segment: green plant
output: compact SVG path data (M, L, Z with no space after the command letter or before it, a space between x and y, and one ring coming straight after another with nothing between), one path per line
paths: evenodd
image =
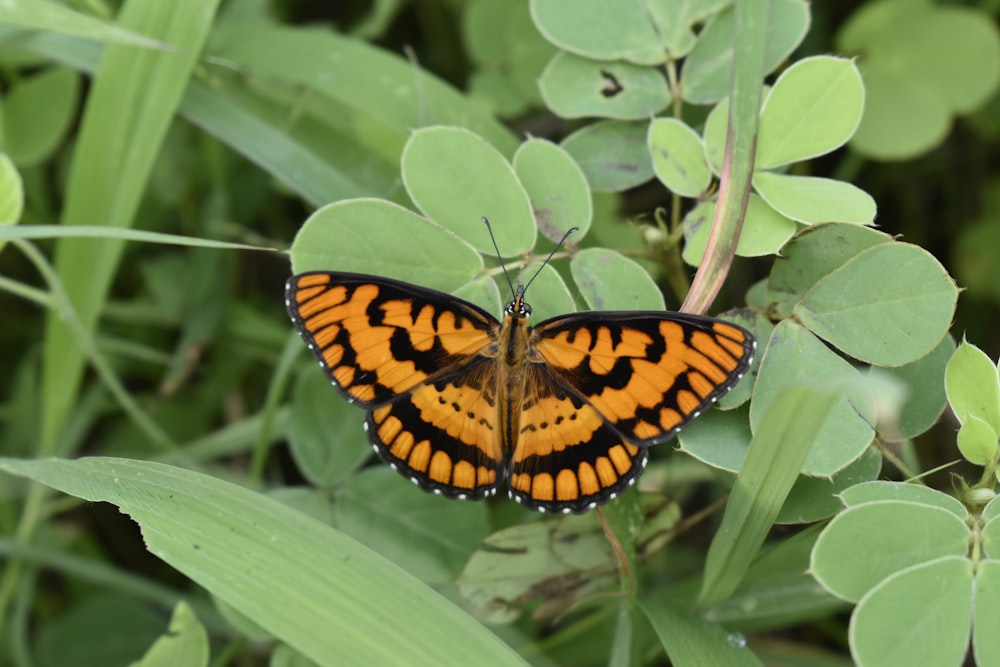
M898 15L900 3L866 3L835 39L843 54L884 45L870 60L803 54L813 8L799 0L608 5L600 0L471 0L460 7L380 2L355 31L392 40L389 24L415 13L426 30L460 24L472 70L466 95L428 71L440 39L405 59L339 31L275 20L261 3L147 3L126 1L114 22L51 3L21 1L0 8L5 153L0 166L0 287L11 295L5 339L0 521L0 660L16 664L187 664L658 664L755 664L775 660L903 664L931 655L937 664L960 664L970 634L997 616L991 601L998 417L996 365L949 335L959 291L947 270L900 220L886 212L857 184L859 155L908 156L928 145L925 132L871 135L866 76L894 58L923 56L878 40L878 17ZM357 409L343 402L305 355L280 306L287 238L292 270L337 269L394 277L455 293L498 314L506 296L480 216L489 216L512 271L532 272L567 228L581 229L530 290L535 320L577 309L707 309L722 289L730 318L755 331L760 347L753 371L722 402L679 436L680 455L660 446L639 485L596 515L542 518L505 501L461 504L423 493L371 458ZM913 439L926 438L951 399L960 453L983 470L981 481L950 496L945 482L920 486L924 469ZM945 107L947 114L972 112L997 90L1000 39L976 11L964 10L953 26L983 67ZM115 543L138 544L131 525L79 500L112 502L138 524L148 553L112 554ZM993 636L977 631L972 639L979 664L993 664ZM900 30L922 30L937 9L923 6ZM909 70L916 89L937 89L948 76L920 76ZM964 265L950 270L975 276L989 295L988 271ZM801 628L837 628L821 648ZM523 140L497 114L534 128ZM836 616L857 602L849 628ZM818 165L841 159L832 176Z

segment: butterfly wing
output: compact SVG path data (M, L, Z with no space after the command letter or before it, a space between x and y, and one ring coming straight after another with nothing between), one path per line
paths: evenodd
M483 309L447 294L388 279L352 273L314 272L295 275L286 283L286 306L294 324L331 381L348 400L368 409L365 425L368 437L379 456L421 487L451 496L480 497L494 493L503 463L492 434L496 367L482 352L495 342L499 323Z
M668 440L736 384L749 368L756 345L753 335L741 327L715 318L672 312L624 312L579 313L547 320L533 330L533 345L558 383L576 392L628 441L636 445L647 446Z
M647 462L646 447L669 439L736 384L749 367L756 344L752 335L741 327L712 318L676 313L636 312L577 313L548 320L532 329L531 346L538 356L533 365L521 418L521 435L511 459L511 497L528 506L550 512L582 512L617 496L639 476Z
M452 371L471 360L494 340L499 323L483 309L447 294L389 279L359 274L331 272L310 272L293 276L286 282L286 308L299 333L313 352L327 376L348 400L367 408L384 404L432 378Z
M531 364L520 421L520 436L511 458L509 484L511 497L525 506L544 512L583 512L613 498L629 486L643 471L648 458L646 449L629 442L578 392L572 390L543 364Z
M380 457L423 489L452 497L476 499L494 494L502 478L503 454L494 435L497 367L493 359L481 358L454 373L422 384L391 402L369 411L364 428Z

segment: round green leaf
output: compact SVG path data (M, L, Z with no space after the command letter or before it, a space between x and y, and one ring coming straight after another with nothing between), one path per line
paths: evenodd
M975 659L975 664L979 667L1000 667L1000 633L994 632L995 628L1000 627L1000 565L1000 561L990 560L979 563L976 573L975 584L975 596L973 648Z
M707 189L711 181L711 173L706 162L704 148L701 139L697 133L681 120L674 118L656 118L650 124L648 136L648 146L657 178L669 189L676 194L686 197L698 197Z
M972 563L963 557L952 556L921 564L894 574L871 590L859 603L852 617L849 629L849 641L853 658L860 665L875 665L887 667L909 667L913 665L962 665L968 645L972 620L973 586Z
M935 424L946 407L947 401L945 390L945 368L955 348L955 340L948 334L931 353L911 363L889 369L883 369L904 383L909 391L896 424L888 428L886 435L893 439L912 438L925 432ZM898 428L898 432L891 429Z
M570 264L570 270L584 300L590 308L597 310L665 310L665 305L662 293L647 272L633 260L607 249L592 248L583 250L573 257Z
M990 461L997 452L998 442L998 435L991 425L974 415L969 415L960 427L957 437L957 446L965 459L977 465L984 465Z
M747 428L749 413L749 406L742 406L736 409L725 411L713 410L689 424L676 436L680 450L713 467L733 473L739 473L750 444L751 434Z
M859 600L885 578L909 567L947 556L965 556L968 548L969 531L966 523L947 510L905 501L881 501L849 507L835 517L822 532L813 550L810 570L821 585L833 594L846 600Z
M741 233L737 245L736 254L745 257L752 257L776 254L779 250L792 236L798 228L795 222L780 214L755 194L751 194L748 200L747 209ZM704 255L716 208L715 202L708 201L700 204L690 211L684 219L686 243L682 255L684 260L693 266L699 265Z
M413 131L401 156L402 177L408 193L417 207L433 220L454 231L481 252L491 255L496 251L480 219L484 216L490 219L500 252L509 257L527 252L535 245L536 229L529 199L510 165L496 149L480 137L463 128L436 126Z
M801 223L810 224L818 222L843 222L863 224L872 224L876 213L876 205L874 199L861 189L849 183L825 178L780 174L758 170L753 177L753 185L758 194L772 207L785 216Z
M575 118L592 116L630 120L644 119L657 114L668 106L670 97L666 79L655 69L622 62L603 62L586 59L561 51L552 59L539 81L540 90L547 106L561 118Z
M938 91L920 76L901 76L890 63L883 63L862 62L859 66L866 85L866 105L864 117L851 141L851 148L866 156L881 160L903 160L913 158L940 144L948 134L951 126L950 113Z
M890 501L902 501L919 504L946 510L963 522L968 519L968 511L962 503L955 498L930 487L912 483L892 482L879 480L859 484L844 490L840 495L844 505L849 507L871 502Z
M761 114L756 162L757 168L771 168L825 154L846 143L858 127L864 107L864 88L859 71L852 60L827 56L816 56L798 61L782 73L764 102Z
M721 176L725 151L725 145L728 128L729 98L727 97L714 106L706 118L703 133L703 139L706 159L714 175Z
M311 364L307 372L301 373L293 392L291 403L291 417L288 434L290 450L298 468L310 483L321 488L329 488L350 476L372 453L362 427L364 417L362 412L343 399L322 372Z
M728 7L712 19L706 27L699 33L697 41L684 62L681 78L682 84L681 89L684 100L697 104L711 104L719 101L728 94L731 79L734 20L732 8ZM770 72L786 59L801 42L809 28L809 4L801 0L772 0L767 15L763 71Z
M874 416L870 400L863 388L858 371L828 348L800 325L791 320L785 320L776 327L763 354L751 402L750 419L752 427L756 429L771 403L786 389L797 386L845 386L844 394L836 402L810 451L802 472L819 478L832 476L860 457L874 437Z
M481 276L450 292L455 296L478 305L491 313L499 314L501 310L501 293L495 281L487 276Z
M767 284L766 300L782 318L789 316L793 307L815 284L863 250L878 244L892 241L891 237L884 233L865 227L854 225L833 223L816 225L802 230L783 250L776 260Z
M14 162L23 167L36 165L50 155L61 143L75 115L80 87L80 75L72 69L57 67L19 81L6 93L3 105L4 149Z
M612 120L603 120L584 126L564 139L561 144L583 171L592 189L596 191L611 192L623 191L649 181L654 175L651 159L647 146L647 123Z
M323 207L310 216L296 236L290 252L295 273L313 270L351 271L405 280L448 292L469 281L483 269L482 258L476 250L450 231L400 206L386 201L371 199L343 200ZM490 243L482 222L478 221L480 231Z
M817 283L794 308L795 316L817 335L851 356L876 365L897 366L911 362L931 352L946 334L953 317L958 291L953 281L937 260L922 248L905 243L888 243L869 248Z
M562 49L586 58L605 61L622 60L644 65L658 65L664 62L666 55L658 34L651 21L649 11L643 3L633 1L616 3L609 3L602 0L532 0L530 6L533 19L538 29L549 41Z
M995 433L1000 433L1000 379L997 367L981 349L963 340L958 346L948 362L945 371L945 390L955 416L962 422L972 416L976 417L988 424Z
M537 225L540 232L551 241L558 242L571 227L580 227L575 238L582 238L589 229L593 214L593 209L587 180L581 169L564 148L543 139L530 139L520 145L513 159L514 170L529 196Z

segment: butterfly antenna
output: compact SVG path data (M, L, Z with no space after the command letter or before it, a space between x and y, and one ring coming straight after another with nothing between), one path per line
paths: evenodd
M489 221L484 215L481 219L485 224L488 230L492 242L505 277L511 290L512 296L515 296L515 290L506 267L502 258Z
M574 226L567 231L565 233L552 251L551 251L546 259L524 287L522 292L526 291L528 287L540 273L546 264L547 265L554 255L564 244L569 236L575 232L579 231L579 227Z

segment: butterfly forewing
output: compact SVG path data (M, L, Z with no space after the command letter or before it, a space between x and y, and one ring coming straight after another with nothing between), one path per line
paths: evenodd
M618 433L633 444L647 446L667 440L737 383L749 367L755 347L754 337L742 328L717 319L678 313L630 312L589 312L548 319L532 330L533 345L559 384L579 393Z
M294 276L286 283L286 305L292 320L331 380L348 399L365 407L381 405L420 384L460 366L493 341L499 324L491 315L473 305L441 293L394 280L350 273L312 272Z

